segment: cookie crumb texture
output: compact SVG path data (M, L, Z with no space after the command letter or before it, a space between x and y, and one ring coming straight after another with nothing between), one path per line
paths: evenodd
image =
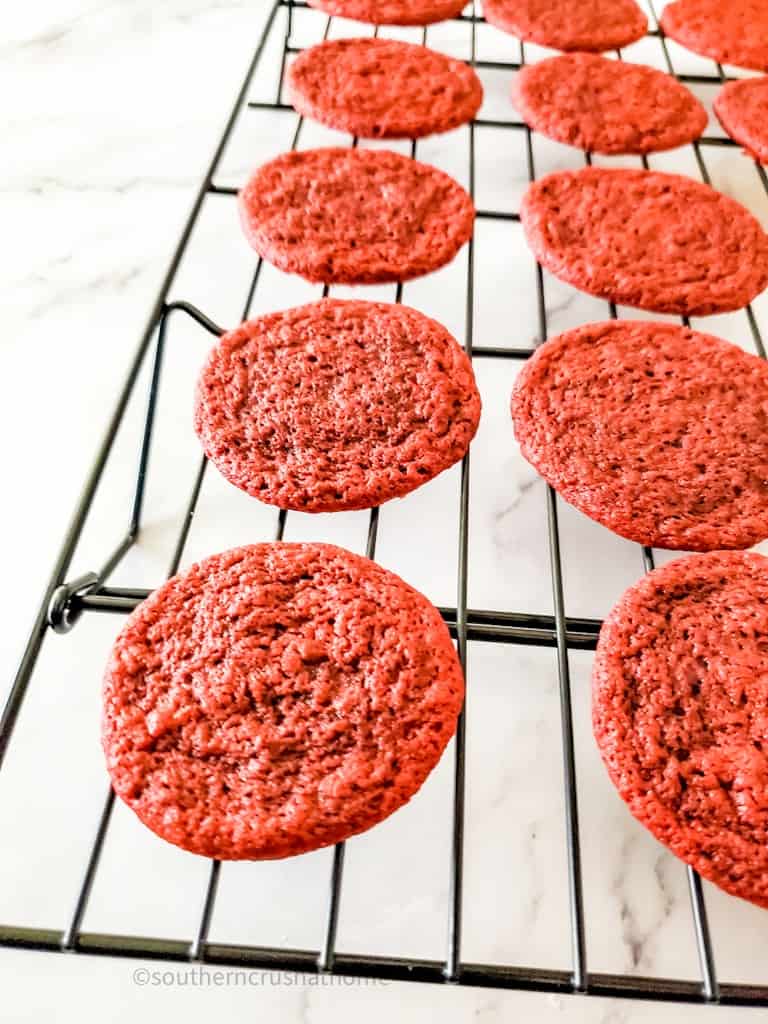
M287 77L290 101L298 112L335 129L366 138L415 138L453 129L473 119L482 102L483 92L479 77L468 64L419 45L392 40L365 38L326 41L303 51L289 67Z
M563 497L582 512L626 538L653 547L689 550L746 548L768 537L768 363L719 338L670 324L612 321L583 326L549 340L528 360L517 379L512 397L512 417L522 454Z
M581 170L550 173L528 187L521 205L521 218L530 248L546 269L573 286L604 299L657 312L694 316L731 311L746 305L768 285L768 238L755 218L741 204L706 185L683 176L652 171L587 167Z
M729 82L723 87L714 102L713 109L724 130L754 158L764 164L768 164L768 76Z
M627 591L604 623L598 643L593 676L593 724L595 736L610 777L634 816L677 856L727 892L768 908L768 560L758 554L719 552L677 560L651 573Z
M211 352L198 384L194 424L206 453L227 479L262 501L287 509L314 512L369 508L412 491L464 457L478 426L481 404L469 358L445 328L413 309L397 304L328 299L250 321L223 337Z
M667 5L661 15L661 27L667 35L692 51L721 63L768 72L768 4L763 0L677 0Z
M589 151L608 154L640 154L669 149L690 142L701 135L707 124L707 113L693 94L673 77L650 67L612 60L593 54L578 53L557 56L522 68L513 81L512 99L525 121L534 129L558 141Z
M285 271L297 273L312 282L349 284L400 282L431 272L451 261L473 232L474 206L468 193L448 175L435 168L391 151L344 148L325 148L284 154L259 168L239 194L241 220L249 242L261 256Z
M462 11L465 5L465 0L308 0L309 5L328 14L377 25L426 25L457 17Z
M642 37L647 29L647 19L635 0L511 0L483 0L483 11L487 21L498 28L523 40L562 51L605 51L626 46Z
M371 827L409 800L421 786L454 732L463 697L463 675L447 629L435 607L403 581L368 560L330 545L274 543L243 547L207 559L166 583L135 610L114 645L104 681L103 744L114 790L153 832L193 853L224 859L270 859L293 855L335 843Z

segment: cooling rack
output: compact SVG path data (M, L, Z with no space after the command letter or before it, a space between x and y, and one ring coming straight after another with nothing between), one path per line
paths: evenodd
M686 869L701 979L599 973L588 970L569 660L569 652L594 650L601 621L566 616L558 509L554 492L547 487L545 526L549 549L553 615L508 610L479 610L468 607L470 456L460 466L455 605L439 609L455 639L462 664L466 669L468 641L555 648L557 661L568 876L568 908L571 954L570 970L466 962L462 954L463 900L466 757L466 708L460 719L454 748L448 912L445 953L442 961L338 952L336 938L344 876L344 843L334 847L322 945L313 950L227 944L208 940L222 865L212 860L197 932L187 942L149 936L88 933L82 927L112 817L115 796L108 790L67 927L59 930L0 924L0 945L30 949L335 974L347 977L439 983L662 1000L768 1007L768 978L765 985L719 983L702 884L694 870ZM297 146L304 121L283 100L283 80L287 59L301 48L293 44L297 21L310 13L302 0L276 0L180 237L55 564L0 722L0 768L7 751L48 632L69 633L83 616L96 612L126 614L150 593L145 588L109 586L109 578L139 537L168 329L171 319L186 316L215 338L223 329L192 301L168 299L203 208L212 196L235 197L238 188L217 181L224 155L240 119L255 109L277 112L293 124L291 149ZM70 578L70 570L120 426L148 363L146 410L138 455L138 471L122 539L97 570ZM465 347L470 358L525 360L535 349L483 345L474 341L475 240L468 244L465 291ZM520 121L479 117L468 126L469 190L474 198L477 170L476 129L488 127L523 134L528 180L537 176L531 130ZM277 41L281 51L273 101L249 99L251 85L269 40ZM173 575L182 559L206 472L205 458L200 459L167 572ZM473 9L455 19L467 25L471 62L480 70L513 72L526 61L526 46L520 45L520 60L482 60L477 58L476 31L484 19ZM705 154L710 147L735 145L727 138L707 135L692 146L701 179L711 182ZM542 269L535 264L538 339L548 336L548 315ZM684 83L717 86L728 77L717 64L714 74L677 74ZM263 268L259 259L252 274L242 307L242 319L251 311ZM378 508L369 512L366 553L375 559L379 517ZM516 212L478 208L477 221L520 221ZM745 310L755 350L766 357L757 318L750 306ZM670 73L675 73L666 39L660 29L652 28ZM283 538L288 513L276 512L275 539ZM645 570L653 569L653 552L642 549ZM768 195L768 179L762 166L754 166ZM325 19L325 37L334 19Z

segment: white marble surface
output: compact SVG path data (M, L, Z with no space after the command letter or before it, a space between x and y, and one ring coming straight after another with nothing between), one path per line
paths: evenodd
M4 436L2 683L6 687L72 506L173 244L267 10L266 0L48 1L15 8L5 20L0 79L6 102L0 208L5 228L2 428ZM553 651L471 644L469 670L465 960L568 968L567 893L556 666ZM191 1021L272 1017L300 1021L420 1019L428 1012L446 1020L638 1022L756 1019L755 1013L410 985L381 987L139 988L130 979L135 964L2 951L4 1017L17 1021L103 1020L128 1021L182 1015ZM68 637L48 639L0 783L0 921L60 928L67 922L106 787L98 737L98 679L119 619L91 615ZM605 777L589 729L589 655L571 656L590 970L699 977L684 869L630 818ZM339 950L442 958L446 943L451 749L418 798L386 823L349 843L337 946ZM475 366L485 406L471 461L469 602L472 607L551 612L543 485L516 452L506 407L516 364L481 360ZM83 928L189 939L200 915L207 863L161 843L118 806ZM170 330L141 545L122 564L112 582L152 587L162 579L199 456L190 425L190 389L209 339L181 318ZM331 854L325 851L278 864L225 866L211 932L213 941L318 947ZM441 604L454 604L459 475L456 469L381 512L377 557ZM490 345L527 346L537 335L533 265L516 224L481 221L476 234L475 341ZM240 234L231 198L209 199L172 293L193 301L222 324L236 323L255 260ZM599 618L642 570L639 550L561 505L567 612ZM705 886L721 981L767 981L768 914ZM208 471L184 561L274 532L275 516ZM117 537L126 513L143 399L133 402L72 572L94 568ZM477 204L484 209L514 210L527 180L523 134L477 129ZM248 112L241 118L216 180L237 185L250 166L289 145L294 116ZM451 267L405 287L404 300L443 321L463 340L465 252ZM739 198L768 224L768 201L750 161L734 150L705 150L715 184ZM367 517L354 513L319 517L289 515L286 538L332 540L362 551ZM546 290L551 331L607 316L607 306L548 278ZM256 313L312 298L318 290L265 266L253 306ZM420 143L417 154L468 180L467 129ZM580 152L535 137L536 172L583 164ZM507 75L485 73L486 117L510 117ZM429 44L468 57L467 27L451 24L429 30ZM515 41L481 26L478 56L515 58ZM737 314L707 320L707 328L750 346L746 317ZM691 148L651 158L652 166L697 174ZM627 50L625 57L663 66L659 43L648 39ZM297 42L319 39L325 19L311 12L297 20ZM274 87L274 62L268 57L252 96L264 99ZM319 145L340 136L306 123L298 144ZM699 70L707 64L672 47L679 70ZM335 21L333 34L350 34L356 27ZM768 328L768 299L755 305ZM358 292L392 298L394 288Z

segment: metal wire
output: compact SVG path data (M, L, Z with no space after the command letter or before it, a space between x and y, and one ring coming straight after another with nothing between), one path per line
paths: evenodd
M550 556L551 581L555 619L558 678L559 684L564 785L565 791L565 819L568 867L573 985L575 991L584 992L588 989L584 909L579 830L578 797L576 778L575 753L564 597L556 496L551 487L546 488L548 541ZM548 337L546 306L541 265L536 260L537 304L540 343ZM533 182L536 178L531 128L525 126L526 158L529 181ZM520 42L521 66L525 64L525 44Z
M0 945L43 950L63 950L124 957L150 957L377 978L650 999L768 1007L768 986L719 984L700 878L688 868L692 915L702 976L700 983L682 979L612 975L587 970L586 942L587 928L582 889L578 801L568 651L594 649L600 626L599 620L571 618L566 613L556 495L548 488L546 504L554 616L468 608L470 458L462 461L459 491L458 561L456 607L439 609L454 638L466 673L468 641L537 645L555 649L559 683L572 958L570 971L465 963L461 956L466 765L466 705L461 714L455 742L446 955L444 962L338 953L336 943L343 891L344 843L334 847L323 939L319 951L230 945L209 942L222 864L212 860L196 933L188 942L149 937L84 933L81 929L111 821L114 798L111 790L106 794L69 923L63 930L0 926ZM304 120L282 101L284 73L290 55L299 51L290 40L298 12L308 6L303 0L276 0L184 228L50 578L0 724L0 767L9 743L48 626L66 633L86 611L126 614L149 594L145 589L107 586L110 574L136 540L140 528L169 323L173 314L185 314L214 336L224 330L191 302L166 300L204 202L233 197L238 189L217 184L215 178L236 122L244 111L271 110L296 118L291 147L297 148ZM154 348L134 494L125 535L99 570L66 582L67 573L136 381L153 344ZM275 103L248 100L249 87L281 6L286 10ZM467 248L465 347L470 358L526 359L535 349L476 346L473 340L475 240ZM469 192L475 197L477 128L523 131L529 180L535 177L532 131L520 121L478 118L468 126ZM207 460L201 458L181 520L167 573L172 576L180 565L206 472ZM476 25L484 20L473 10L457 19L470 25L470 62L474 67L512 71L526 63L522 44L519 61L477 60ZM548 336L543 270L537 262L535 272L539 344ZM702 180L709 181L703 148L733 145L732 140L706 136L693 145ZM261 276L262 260L257 259L242 307L242 319L249 317ZM366 553L374 559L379 522L378 508L370 511ZM478 221L519 222L518 213L480 209ZM765 357L765 349L752 307L745 310L757 352ZM717 76L677 75L682 82L714 84L727 80L719 64ZM650 35L658 37L669 72L675 74L663 31L652 28ZM283 538L288 515L283 509L276 515L275 538ZM653 552L643 549L645 571L653 569ZM767 194L768 179L763 168L755 165ZM327 18L322 38L328 38L333 19ZM403 285L397 284L396 301L402 301ZM617 316L616 305L609 303L610 315ZM411 155L416 156L416 140L411 141Z
M459 717L455 739L451 856L449 882L447 952L444 974L447 981L455 982L461 978L461 942L463 898L466 752L466 729L468 702L467 697ZM459 518L456 629L457 651L465 677L467 694L469 690L467 663L467 606L469 551L469 502L470 456L468 451L462 459L459 494ZM465 350L469 359L473 357L474 300L474 236L467 246L467 273L465 319ZM475 125L468 125L469 140L469 191L474 203L475 191ZM476 59L476 32L474 16L475 6L473 1L470 37L470 63L474 66Z

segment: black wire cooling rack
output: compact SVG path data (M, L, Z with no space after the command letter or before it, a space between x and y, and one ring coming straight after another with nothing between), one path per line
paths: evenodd
M455 747L447 936L444 960L436 961L336 952L336 936L344 867L344 844L334 849L323 942L319 951L213 943L207 939L217 894L220 864L212 860L203 908L195 936L190 941L85 932L81 927L112 816L114 793L108 791L72 914L64 930L0 925L0 945L30 949L335 974L346 977L445 983L548 992L768 1007L768 985L719 984L701 882L694 870L686 869L701 977L699 981L588 972L586 959L585 926L568 650L594 650L601 622L565 616L558 512L554 492L547 488L547 523L554 615L475 610L467 608L469 455L462 462L459 494L458 563L455 607L441 608L465 668L468 640L556 648L559 681L572 969L558 970L463 962L462 936L465 763L465 712L460 718ZM215 179L238 120L249 108L279 111L296 120L291 149L298 144L303 119L281 100L287 56L299 50L291 43L295 23L307 6L303 0L276 0L188 217L59 553L0 721L0 767L5 756L44 641L49 630L67 634L83 614L96 611L126 614L148 595L147 589L108 587L108 578L138 538L168 322L174 316L188 316L215 337L223 330L192 303L167 299L205 201L212 195L235 196L238 189L217 184ZM145 362L152 360L137 477L125 536L99 570L68 580L68 574L117 433ZM473 343L474 281L473 241L468 246L466 289L466 351L471 358L526 359L534 349L480 346ZM282 52L274 102L249 101L249 90L269 38L282 31ZM524 133L528 178L536 178L531 130L522 122L478 118L469 125L469 191L475 197L475 128L488 127ZM206 470L204 459L200 460L168 572L172 575L180 564ZM485 20L473 11L456 19L469 25L471 63L480 69L515 71L525 62L525 46L520 44L520 61L476 60L476 26ZM711 182L703 153L710 146L734 146L730 139L706 135L693 146L702 180ZM548 337L542 270L536 265L538 337ZM716 75L676 75L682 82L716 86L728 78L718 64ZM242 310L243 320L249 315L263 266L257 261ZM375 558L379 510L370 510L366 552ZM755 314L750 306L745 310L757 353L766 355ZM519 221L518 213L478 209L478 220ZM669 73L675 73L663 32L653 27L648 34L658 38ZM287 512L277 513L276 540L283 536ZM653 552L643 549L645 570L653 568ZM759 164L755 167L768 194L768 176ZM326 18L326 38L333 19Z

